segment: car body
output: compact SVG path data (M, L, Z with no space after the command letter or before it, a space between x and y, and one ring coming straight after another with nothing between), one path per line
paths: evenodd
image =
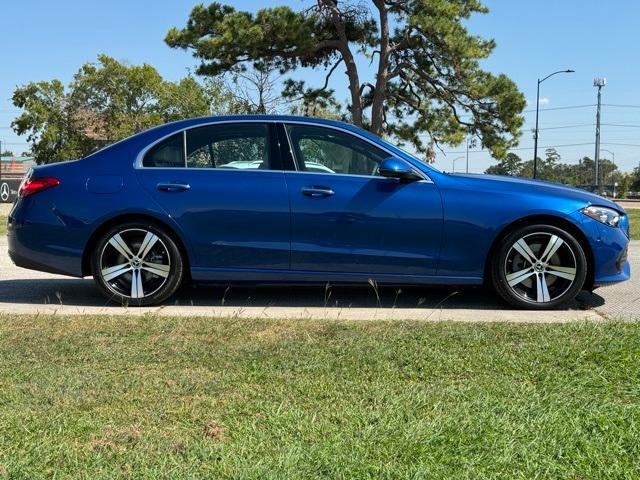
M627 260L628 220L621 206L594 194L557 184L502 176L446 174L356 126L333 121L291 116L231 116L190 119L167 124L142 132L79 160L34 167L26 181L53 179L59 183L17 199L8 219L9 254L17 266L78 277L93 275L91 258L106 230L127 222L149 222L175 240L186 274L193 282L236 283L365 283L480 286L491 277L491 262L508 233L530 224L559 228L577 241L586 261L581 288L588 289L629 279L630 272ZM583 212L592 205L617 214L617 223L612 227ZM381 174L382 164L392 158L390 169ZM393 172L395 167L408 175L405 179Z

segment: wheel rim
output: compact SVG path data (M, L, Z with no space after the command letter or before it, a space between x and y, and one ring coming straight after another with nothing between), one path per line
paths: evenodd
M513 244L506 256L504 270L506 282L513 293L525 301L533 303L549 303L561 297L574 285L577 272L577 263L575 254L569 244L557 235L546 232L535 232L522 237Z
M111 236L103 248L100 259L100 275L107 286L114 294L133 299L141 299L152 295L161 289L168 280L171 267L171 260L169 252L163 241L153 232L143 229L125 229Z

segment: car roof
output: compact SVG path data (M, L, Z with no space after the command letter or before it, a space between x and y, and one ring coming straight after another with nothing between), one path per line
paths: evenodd
M251 115L244 114L242 115L228 115L197 117L165 123L142 132L136 135L152 134L159 132L177 131L186 128L192 128L201 125L218 122L248 121L265 122L285 122L308 123L338 127L347 130L354 132L367 137L373 140L379 140L379 138L367 131L348 123L340 121L320 118L290 115L268 115L264 114L260 115L255 114Z

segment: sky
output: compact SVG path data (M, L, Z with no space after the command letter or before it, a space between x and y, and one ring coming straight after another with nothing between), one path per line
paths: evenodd
M493 73L504 73L514 80L528 100L522 138L514 152L527 160L533 156L532 129L535 123L536 80L556 70L574 69L577 73L556 75L541 84L539 156L547 146L555 146L565 162L573 163L585 155L594 157L596 89L593 85L593 77L607 77L607 83L603 90L601 141L601 158L612 158L612 151L619 168L629 171L640 164L640 73L638 30L640 14L640 0L484 0L491 13L472 17L468 23L470 32L497 41L495 52L482 66ZM16 136L10 128L11 122L19 113L11 102L12 91L18 86L29 82L57 78L67 83L83 62L94 61L100 52L134 64L150 63L168 80L178 80L198 63L188 52L170 49L162 40L171 26L183 27L196 0L174 0L163 2L155 0L112 0L108 2L87 0L36 1L32 0L4 0L2 9L3 27L0 32L0 139L5 147L17 153L28 150L25 138ZM435 166L450 172L454 163L456 171L465 170L465 146L446 147L437 154ZM297 0L227 1L238 9L254 11L258 4L263 7L286 4L298 9L309 3ZM495 162L487 152L472 147L469 157L469 172L481 172ZM346 86L339 74L332 85L340 99L347 100ZM301 72L310 83L321 83L320 74Z

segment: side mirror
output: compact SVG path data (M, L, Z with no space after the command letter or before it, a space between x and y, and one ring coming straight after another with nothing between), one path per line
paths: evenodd
M423 179L406 160L396 157L389 157L381 162L378 168L379 174L384 177L396 179L407 182L422 180Z

